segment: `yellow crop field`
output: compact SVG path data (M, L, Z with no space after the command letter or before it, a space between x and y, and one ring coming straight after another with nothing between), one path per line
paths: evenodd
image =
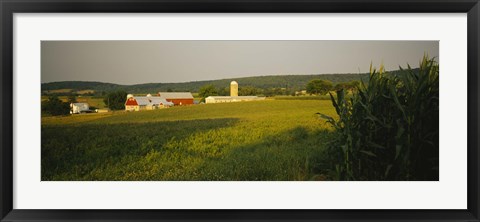
M330 100L266 100L262 101L216 104L207 104L177 107L151 111L129 112L120 111L102 114L87 114L59 117L42 117L42 180L150 180L173 181L184 180L217 181L274 180L272 181L308 180L321 178L322 167L318 165L322 157L322 151L329 140L331 126L317 116L317 112L336 116L335 112Z

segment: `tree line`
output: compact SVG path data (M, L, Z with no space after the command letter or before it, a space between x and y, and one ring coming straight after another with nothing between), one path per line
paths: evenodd
M308 82L304 88L289 88L287 84L283 87L261 88L256 87L252 86L243 86L239 87L238 96L265 96L267 97L284 95L297 96L299 91L306 90L306 93L312 95L326 95L328 92L343 89L347 91L351 91L360 86L360 81L356 80L351 81L347 82L342 82L335 84L331 81L322 79L313 79ZM211 96L230 96L230 87L216 87L212 84L208 84L201 87L198 92L203 102L206 97Z
M268 97L277 96L296 96L298 92L306 89L306 92L311 95L325 95L330 91L342 89L348 90L352 90L360 85L360 81L356 80L345 82L341 82L334 85L332 81L321 79L312 79L303 87L290 87L286 83L284 87L279 87L261 88L249 85L239 87L238 96L264 96ZM42 113L48 115L65 115L69 114L70 110L69 104L76 102L76 94L69 93L67 102L63 102L58 98L59 94L50 94L47 100L42 103ZM101 97L107 107L111 110L121 110L125 109L125 103L127 92L123 90L113 90L115 91L108 92L102 91L95 94L97 97ZM212 84L208 84L203 86L198 90L198 94L201 99L201 102L204 102L205 98L209 96L230 96L230 87L217 87ZM173 91L171 88L166 91Z

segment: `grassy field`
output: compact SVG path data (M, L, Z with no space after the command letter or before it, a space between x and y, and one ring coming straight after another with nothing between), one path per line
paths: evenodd
M118 112L42 118L42 180L214 180L234 181L255 180L273 181L306 180L322 178L322 168L319 164L322 158L321 153L330 137L330 127L314 113L319 112L335 116L334 108L329 100L268 100L252 102L196 105L149 111L127 113Z

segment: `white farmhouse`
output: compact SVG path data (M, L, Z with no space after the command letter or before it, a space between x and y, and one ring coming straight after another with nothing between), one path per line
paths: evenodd
M87 112L89 111L89 107L88 103L71 103L70 105L71 111L70 109L70 114L78 114L82 113Z

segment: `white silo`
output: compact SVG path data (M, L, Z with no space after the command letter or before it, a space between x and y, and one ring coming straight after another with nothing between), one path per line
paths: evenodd
M134 96L132 94L128 94L127 97L127 99L132 98Z
M230 96L234 97L238 97L238 83L236 81L232 81L230 85Z

